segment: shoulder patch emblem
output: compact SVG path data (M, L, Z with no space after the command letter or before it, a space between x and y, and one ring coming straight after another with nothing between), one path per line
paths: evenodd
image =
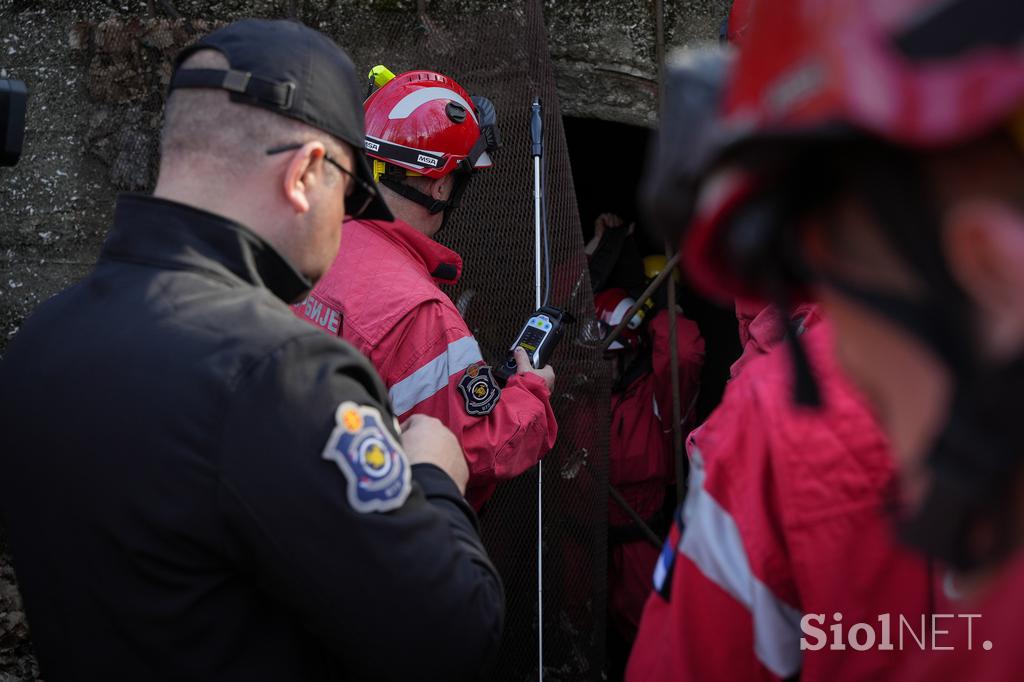
M483 416L491 413L500 398L501 390L493 376L491 367L486 365L480 366L474 364L469 367L458 384L458 388L464 399L466 412L472 416Z
M375 408L347 401L340 404L335 414L336 425L323 452L323 458L335 462L347 479L347 497L352 508L361 513L390 511L403 506L411 490L411 477L409 464L399 444L387 429L382 414Z

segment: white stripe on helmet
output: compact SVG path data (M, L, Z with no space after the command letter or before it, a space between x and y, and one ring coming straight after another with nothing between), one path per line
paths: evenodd
M624 316L636 302L634 298L626 297L620 301L612 312L608 316L607 323L614 326L620 323ZM638 310L627 325L627 328L634 330L638 328L643 320L643 316Z
M476 120L476 116L472 105L460 95L451 89L440 87L429 87L425 88L419 88L404 97L396 104L388 115L389 119L402 119L406 118L422 105L435 100L450 100L460 105Z

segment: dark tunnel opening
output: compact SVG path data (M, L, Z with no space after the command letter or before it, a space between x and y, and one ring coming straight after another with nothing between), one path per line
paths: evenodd
M627 222L638 222L635 238L641 255L664 253L664 246L658 245L642 224L638 209L637 195L645 168L644 164L651 131L643 127L586 118L564 117L563 122L566 136L584 241L590 240L594 233L594 222L600 214L610 211L619 215ZM697 424L702 423L721 400L731 365L739 356L740 350L736 320L733 309L724 309L694 292L684 281L680 291L680 303L686 316L698 324L706 346L706 355L697 407Z

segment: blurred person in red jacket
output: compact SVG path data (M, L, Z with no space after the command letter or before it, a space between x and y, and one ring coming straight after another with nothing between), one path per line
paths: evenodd
M941 580L924 559L899 545L885 510L896 474L885 439L866 402L832 359L833 328L809 304L791 312L784 306L764 306L749 324L743 358L735 365L721 405L687 440L690 467L689 490L654 573L655 593L649 598L628 669L628 680L785 680L872 680L892 673L900 662L891 652L819 645L812 628L827 626L816 614L839 615L845 622L875 622L879 613L914 623L937 612L955 612L942 590ZM693 99L692 90L675 87L693 81L692 71L717 73L719 93L727 78L719 55L673 67L665 94L668 108L678 98ZM674 166L673 154L691 158L683 148L660 148L655 156L650 190L693 182L693 168ZM822 405L814 410L792 402L794 362L816 377ZM669 227L685 225L688 216L670 202L667 211L653 211ZM693 127L687 117L665 113L665 135L672 137L674 125ZM804 352L797 358L783 340L800 338ZM702 112L706 125L713 125L714 105Z
M821 412L793 405L791 361L787 348L776 344L765 353L755 353L729 384L720 407L687 440L690 469L689 490L653 576L656 592L650 596L630 662L628 680L782 680L798 675L801 680L867 680L890 673L899 660L889 652L822 649L803 651L801 619L807 613L842 614L845 621L874 623L882 612L914 623L936 611L951 613L937 576L924 559L901 547L891 529L885 507L895 472L886 441L864 400L833 362L831 325L818 320L801 335L826 405Z
M951 571L950 586L971 599L972 627L933 627L927 643L889 652L906 667L891 677L903 680L1014 680L1024 665L1017 624L1024 587L1024 442L1019 403L1024 386L1024 87L1024 5L1018 2L950 0L816 0L759 4L723 102L719 148L708 156L697 213L683 244L689 272L705 293L788 302L817 298L836 327L839 358L864 391L888 431L901 485L893 507L904 541ZM806 345L791 339L792 381L805 403L825 396L806 365ZM884 654L875 641L871 655Z
M499 145L494 106L484 97L472 97L450 77L430 71L413 71L394 76L380 66L370 73L378 87L364 103L366 122L365 149L373 161L375 178L396 218L394 222L347 220L343 227L344 245L329 272L296 309L296 314L349 342L370 359L386 384L395 413L401 421L415 413L436 417L457 435L471 473L465 497L478 510L493 492L498 481L513 478L537 463L554 445L558 429L549 399L556 378L551 367L533 368L523 351L517 351L518 371L502 389L482 357L480 348L452 301L437 284L457 282L463 265L459 255L433 240L457 205L474 173L492 166L491 154Z

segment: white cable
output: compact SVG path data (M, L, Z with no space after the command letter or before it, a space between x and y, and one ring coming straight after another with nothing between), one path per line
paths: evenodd
M543 564L542 533L543 529L542 462L538 462L537 487L537 588L538 610L538 679L542 681L544 676L543 659ZM535 309L539 310L542 304L541 243L541 229L542 221L541 208L542 204L541 169L541 156L534 156L534 206L535 228Z

